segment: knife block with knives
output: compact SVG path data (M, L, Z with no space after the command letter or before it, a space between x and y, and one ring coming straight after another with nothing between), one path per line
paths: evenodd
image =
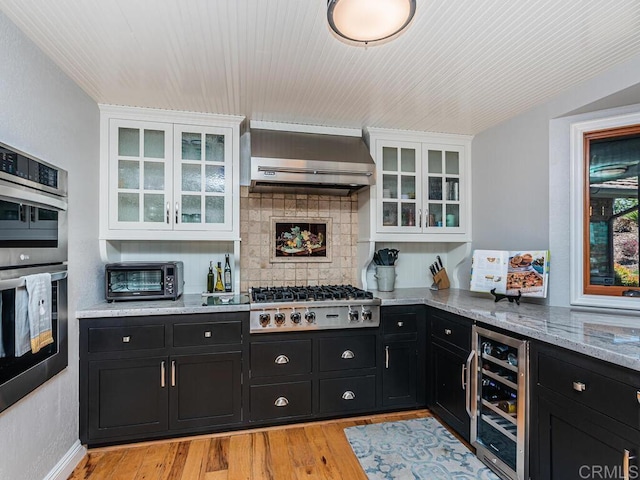
M443 263L439 255L438 255L435 262L429 266L431 272L433 277L433 283L430 288L433 290L441 290L450 288L450 282L446 270L443 265Z

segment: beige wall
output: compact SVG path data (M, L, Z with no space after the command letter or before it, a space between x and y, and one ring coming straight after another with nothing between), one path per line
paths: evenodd
M240 216L242 245L240 261L241 275L241 291L247 291L249 287L262 286L341 284L356 284L357 204L357 196L345 197L274 193L249 193L248 187L241 187ZM313 219L323 217L332 219L332 230L331 237L332 245L331 262L323 263L306 262L296 263L270 263L270 234L272 217L290 217Z

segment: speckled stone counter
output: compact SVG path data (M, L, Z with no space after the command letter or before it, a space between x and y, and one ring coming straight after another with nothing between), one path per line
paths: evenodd
M204 297L199 294L184 294L177 301L167 300L141 301L104 302L76 311L76 317L80 319L87 318L94 318L140 316L187 314L232 312L249 311L249 295L235 295L228 303L224 303L220 297Z
M606 361L640 371L640 314L624 312L598 313L590 311L522 302L518 305L504 300L496 303L491 295L453 289L434 291L427 288L397 289L393 292L374 292L374 295L382 299L382 306L397 305L425 304L512 332L594 357Z

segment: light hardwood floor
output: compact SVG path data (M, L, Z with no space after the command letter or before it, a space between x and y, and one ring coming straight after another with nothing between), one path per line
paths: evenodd
M354 425L419 418L431 416L426 409L406 412L396 413L250 430L120 446L91 449L68 479L73 480L295 480L328 479L367 480L344 434L343 429Z

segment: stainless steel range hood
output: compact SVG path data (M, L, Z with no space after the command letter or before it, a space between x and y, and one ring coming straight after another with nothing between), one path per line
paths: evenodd
M364 142L361 137L256 129L251 129L251 177L250 192L282 192L346 196L375 183L375 164Z

